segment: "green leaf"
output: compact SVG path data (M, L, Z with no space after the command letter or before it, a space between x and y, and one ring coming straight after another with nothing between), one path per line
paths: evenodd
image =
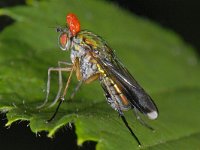
M144 18L140 18L121 9L111 3L101 1L83 0L85 1L71 0L59 0L55 1L33 1L32 5L28 6L19 6L7 9L0 9L0 15L7 15L15 20L15 23L3 30L0 35L0 110L7 113L8 122L7 126L18 120L26 120L30 121L30 128L35 133L42 131L48 131L48 136L52 137L58 129L70 122L75 124L79 145L87 140L93 140L98 142L96 149L101 150L131 149L139 147L118 116L117 112L112 109L106 102L98 81L88 85L83 85L81 89L72 101L67 101L62 105L56 118L50 124L45 121L50 118L54 112L55 108L46 108L39 110L35 108L44 101L47 76L47 69L52 66L57 66L57 61L70 61L69 52L60 51L57 42L57 34L53 29L58 25L65 25L65 17L67 13L72 12L76 14L80 18L82 29L88 29L96 33L105 38L125 65L144 88L148 91L155 101L158 106L160 113L159 118L155 121L150 121L145 118L144 119L155 128L155 132L150 131L139 123L135 118L132 111L125 112L128 122L142 143L142 149L196 149L200 147L198 140L200 136L200 120L198 116L200 103L200 84L199 80L200 72L200 65L192 47L184 43L181 38L171 31L163 28L152 22ZM58 82L56 73L54 73L51 82L52 87L49 102L50 104L56 95ZM70 86L68 97L77 83L75 76Z

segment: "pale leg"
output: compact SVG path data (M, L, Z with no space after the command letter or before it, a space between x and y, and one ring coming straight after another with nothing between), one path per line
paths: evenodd
M67 81L63 94L60 98L63 102L64 100L64 98L67 92L69 85L69 84L71 80L72 74L74 70L75 65L74 64L71 68L70 74L67 80Z
M63 64L70 66L72 65L72 64L65 62L60 62L59 60L58 65L59 67L54 68L52 67L48 69L48 78L47 83L46 96L45 100L43 104L37 107L37 108L41 108L45 106L48 101L49 94L50 90L50 86L51 74L52 71L58 71L59 75L59 86L57 95L55 99L51 105L52 106L57 102L60 96L60 95L62 88L62 74L63 70L65 72L69 72L73 69L70 67L62 68L60 67L62 63Z
M73 64L68 62L62 61L58 61L58 67L61 68L62 68L61 65L67 66L70 67L68 66L73 66Z
M80 81L79 81L77 85L76 86L76 87L70 97L70 99L73 99L75 95L81 86L83 82L82 80Z
M54 100L49 106L50 107L54 106L61 97L60 97L63 86L62 77L62 72L60 71L58 71L59 75L59 86L57 94ZM73 67L71 63L60 61L58 61L58 65L60 69L62 64L68 66L71 66L69 67L70 69L71 70L65 72L71 72L72 71L72 67Z

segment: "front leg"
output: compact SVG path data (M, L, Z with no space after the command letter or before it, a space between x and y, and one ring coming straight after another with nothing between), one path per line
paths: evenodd
M50 107L54 106L61 97L61 92L63 87L62 74L60 70L59 72L59 86L57 94L54 100L49 106ZM71 63L66 62L62 61L58 61L58 64L59 68L62 68L61 65L66 65L67 67L65 68L69 68L71 69L67 72L70 72L70 76L73 71L73 67L75 66Z
M52 67L48 69L48 76L47 83L46 96L45 100L42 105L38 106L37 108L39 109L45 106L48 101L48 100L50 89L51 84L50 86L51 77L51 72L58 72L59 74L59 86L56 98L54 100L53 104L59 99L62 88L62 72L67 72L71 71L72 68L71 67L70 68L71 64L66 62L67 63L63 62L58 62L58 67ZM68 67L62 68L61 65L62 64L68 65Z
M64 101L65 97L66 94L71 80L72 74L76 67L75 64L76 64L75 62L71 68L71 70L68 78L67 81L65 88L61 97L60 96L61 101Z

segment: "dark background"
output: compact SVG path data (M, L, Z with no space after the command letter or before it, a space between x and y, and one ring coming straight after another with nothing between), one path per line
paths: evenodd
M156 22L167 28L173 30L177 33L189 44L196 48L197 55L200 55L200 44L199 40L200 34L200 10L198 0L192 0L188 1L184 0L108 0L123 8L128 10L133 13L143 17L147 18ZM46 138L46 133L42 132L37 136L31 132L28 126L28 122L19 122L15 123L8 129L4 127L7 120L6 119L4 114L0 114L0 141L1 149L8 150L13 149L14 146L22 150L29 149L29 150L42 149L46 149L50 150L59 149L59 150L66 149L71 149L90 150L95 149L96 142L86 141L81 148L76 145L76 140L77 138L74 132L75 131L75 127L70 128L68 125L59 131L56 135L54 139ZM11 7L17 5L25 5L25 0L0 0L0 7ZM6 16L0 16L0 32L9 25L15 22L10 18Z
M196 0L144 0L108 0L117 4L125 9L127 9L133 13L144 17L154 21L162 25L163 26L172 30L179 34L186 42L193 46L197 51L199 55L200 53L200 1Z

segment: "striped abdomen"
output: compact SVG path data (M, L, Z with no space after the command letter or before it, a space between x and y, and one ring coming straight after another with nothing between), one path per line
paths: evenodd
M105 95L109 104L110 104L113 109L118 110L128 110L130 107L131 106L128 100L125 95L124 95L120 89L120 88L112 79L107 76L104 76L100 78L101 85L103 88L105 92Z

